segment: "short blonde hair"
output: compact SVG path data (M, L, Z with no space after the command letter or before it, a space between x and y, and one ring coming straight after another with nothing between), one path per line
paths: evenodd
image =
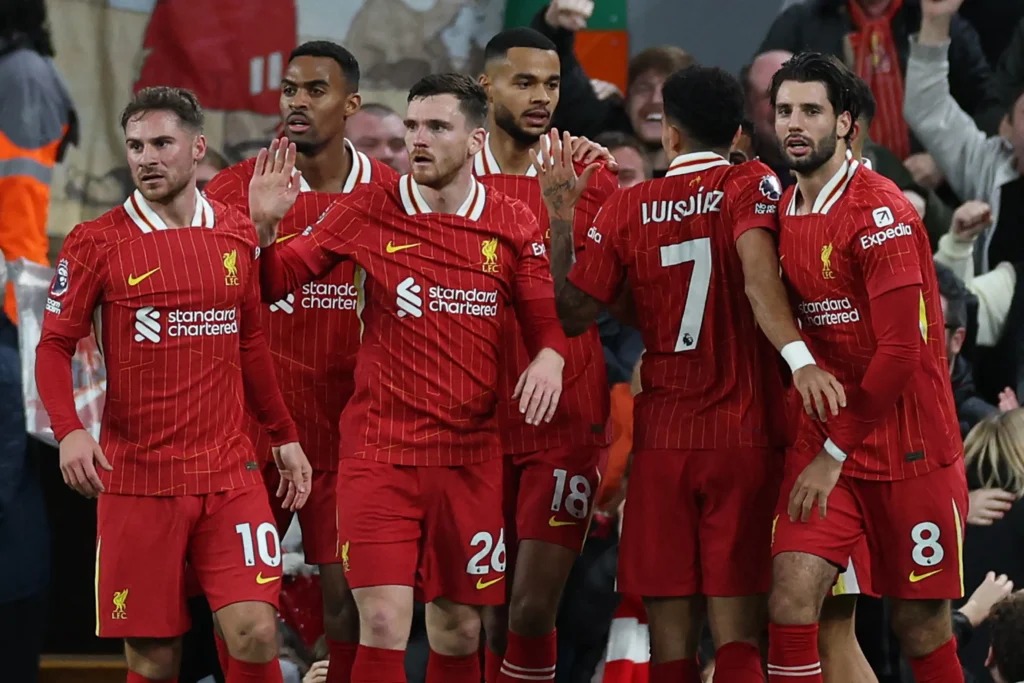
M983 487L1000 488L1018 496L1024 495L1024 408L1019 408L988 417L971 429L964 442L966 468L974 467L978 480Z

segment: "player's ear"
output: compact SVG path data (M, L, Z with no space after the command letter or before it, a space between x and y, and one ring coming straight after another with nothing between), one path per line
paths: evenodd
M344 117L347 118L355 114L361 107L361 96L359 92L348 94L346 99L344 111Z
M491 96L492 82L488 75L484 72L478 76L478 83L485 91L487 95L489 103L491 100Z
M850 135L854 125L850 113L844 110L837 118L837 133L839 138L842 139Z
M196 164L200 163L205 157L207 150L207 142L205 137L203 134L199 134L195 137L195 141L193 145L193 157Z
M470 133L468 147L468 155L471 157L475 156L484 146L486 139L486 130L482 127L477 127Z

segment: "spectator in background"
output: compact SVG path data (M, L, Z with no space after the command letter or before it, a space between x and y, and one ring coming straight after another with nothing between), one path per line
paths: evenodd
M904 79L907 67L910 33L919 25L921 18L921 0L808 0L788 8L775 19L758 51L781 50L796 52L811 50L832 54L842 59L868 83L878 102L878 114L871 128L872 139L890 150L909 167L917 184L936 190L942 179L933 160L912 140L902 114ZM952 29L951 63L948 77L950 90L962 108L972 114L990 102L986 87L991 71L975 31L966 21L956 16Z
M405 128L402 118L390 107L377 103L366 103L346 121L346 132L356 149L389 166L400 174L407 174L410 170L410 163L405 141Z
M618 165L617 176L620 188L628 188L650 179L652 175L652 169L644 148L636 138L629 134L618 131L608 131L597 136L594 141L607 149L615 159Z
M999 133L1008 136L1010 132L1010 123L1007 119L1007 111L1011 109L1015 100L1024 89L1024 18L1019 21L1001 26L1015 26L1012 36L998 60L991 61L996 65L989 86L992 102L988 110L978 113L976 119L980 127L990 133L995 132L992 128L991 121L1000 122ZM960 10L964 16L974 3L967 3L967 6ZM1010 4L1009 0L988 0L992 3L1006 2ZM1013 0L1016 5L1024 5L1024 0Z
M996 136L986 137L969 115L970 109L959 103L952 90L957 27L960 21L955 13L960 1L951 0L943 3L927 2L920 23L920 33L910 38L904 107L906 119L917 137L925 146L948 181L952 189L961 200L979 200L987 203L996 222L994 227L983 230L980 249L974 251L973 270L957 274L967 282L975 273L984 274L1002 260L1014 262L1024 260L1024 231L1019 229L1024 223L1024 182L1019 171L1024 157L1024 90L1017 93L1007 111L1009 140ZM971 238L959 252L973 250Z
M208 182L220 171L230 166L225 157L211 147L208 147L205 156L198 166L196 172L196 181L197 189L202 191Z
M794 53L784 50L771 50L758 54L750 65L742 68L740 78L744 88L746 117L751 122L753 129L753 145L756 156L774 170L784 187L794 184L795 180L782 156L774 126L775 114L770 101L770 89L772 78L782 65L792 57Z
M661 123L662 111L661 86L669 75L694 63L694 58L677 46L651 47L634 56L629 63L625 99L614 96L601 98L577 59L574 50L575 32L585 28L595 5L591 0L553 0L535 15L530 26L545 35L555 43L561 64L560 102L552 121L553 127L591 138L609 130L632 133L639 139L656 177L662 176L668 165L661 143Z
M989 619L991 634L991 642L985 664L995 683L1013 683L1017 681L1024 681L1024 594L1015 593L993 606Z
M47 212L53 166L61 159L68 144L77 142L76 116L69 95L52 62L54 51L48 29L45 0L3 0L0 4L0 130L0 246L4 260L23 258L42 264L48 264ZM45 597L50 575L49 535L37 464L28 459L13 287L7 289L0 317L0 559L0 657L4 680L29 683L36 681L44 633Z

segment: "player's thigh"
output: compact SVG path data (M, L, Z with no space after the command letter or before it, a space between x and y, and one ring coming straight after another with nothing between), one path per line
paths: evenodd
M513 456L513 464L519 472L518 497L516 503L516 533L518 540L535 540L561 546L578 553L583 546L592 510L593 499L599 483L598 466L602 449L594 447L578 447L566 446Z
M312 488L306 503L298 512L298 516L302 534L302 545L306 564L317 565L337 564L341 562L338 531L337 489L338 476L336 472L314 471L312 478ZM282 535L286 529L281 529Z
M691 480L691 467L686 450L640 450L634 454L624 512L618 567L618 581L621 592L644 596L684 597L700 593L700 575L698 549L698 532L699 516L695 486Z
M280 473L272 460L264 465L262 472L262 476L273 518L278 530L279 536L284 537L293 519L295 513L282 507L283 498L277 496L278 487L281 481Z
M505 574L507 559L501 502L502 480L502 463L500 457L485 462L457 467L438 467L420 468L423 486L423 503L426 513L418 582L418 599L426 603L442 597L457 604L482 606L503 604L506 592Z
M686 456L692 459L701 501L699 523L699 550L701 565L702 591L705 595L729 598L768 593L771 580L771 532L783 468L783 453L777 449L759 448L733 448L735 449L690 451ZM723 610L727 611L732 602L722 602Z
M421 493L421 468L394 465L353 458L345 458L340 461L336 490L339 555L349 586L353 589L380 586L415 586L422 537L421 525L424 518L424 505Z
M243 602L263 602L277 607L282 577L282 552L279 535L263 486L256 485L229 491L204 495L203 510L190 538L189 561L213 611L217 612L228 605Z
M957 599L963 596L962 551L968 500L965 476L962 465L954 464L917 477L891 482L860 482L859 489L864 502L872 567L873 588L886 597L912 599Z
M189 535L201 513L202 499L194 496L161 497L103 494L99 497L97 511L97 540L95 568L97 635L101 637L118 638L162 639L180 636L190 628L185 593L185 569Z

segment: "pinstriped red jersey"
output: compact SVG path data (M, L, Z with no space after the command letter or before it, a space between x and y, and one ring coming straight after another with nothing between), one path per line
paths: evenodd
M568 278L577 288L606 303L613 302L628 282L636 310L636 319L646 348L641 369L643 392L637 396L634 412L634 447L638 449L719 449L783 445L785 438L783 393L777 353L756 326L754 315L745 292L742 266L734 243L749 229L777 230L777 203L781 194L779 181L768 167L757 161L734 166L714 153L681 155L673 161L665 177L617 192L605 203Z
M94 323L106 365L107 389L99 442L114 470L98 470L107 493L162 496L203 494L248 486L261 481L250 442L242 432L243 394L240 345L255 331L258 335L258 275L254 266L257 236L247 217L218 202L210 202L198 195L192 227L169 229L137 190L123 205L73 229L64 243L44 322L44 330L76 338L84 337Z
M310 278L347 258L358 264L362 301L363 338L357 354L354 394L342 413L342 457L362 458L395 465L418 466L459 466L501 457L502 451L495 415L499 349L508 334L502 324L505 307L534 301L547 299L552 311L551 323L564 350L565 339L553 314L553 286L537 220L523 204L475 181L465 201L455 214L432 213L411 175L383 185L373 184L338 199L309 233L274 247L261 267L265 296L276 296L278 289L291 286L303 271ZM270 274L269 265L276 264L275 276Z
M339 422L342 410L354 391L353 377L360 333L357 311L357 292L354 280L355 264L343 261L319 280L307 284L276 302L261 306L261 320L275 364L278 379L286 404L298 427L301 444L314 470L336 472L340 446ZM207 196L225 202L248 214L248 187L255 168L255 159L249 159L222 171L204 189ZM337 195L325 193L310 193L307 200L296 204L283 219L279 229L278 243L284 243L300 234L324 212ZM358 151L346 140L353 162L350 172L339 193L346 194L366 183L384 182L396 178L394 170ZM247 416L247 431L262 461L270 456L270 440L250 412ZM303 180L303 192L309 189Z
M609 443L608 422L610 402L603 351L596 324L592 325L583 335L569 339L568 352L563 373L563 391L558 410L552 422L536 426L527 425L516 401L510 400L518 379L531 361L515 318L509 310L506 321L509 343L504 345L499 380L498 416L503 445L507 453L525 453L567 445L605 446ZM549 220L535 169L531 166L525 175L503 174L487 143L474 160L474 172L483 183L523 202L537 218L544 233L546 247L550 248ZM580 248L602 204L617 188L616 177L603 166L591 179L575 210L573 228L575 247ZM586 166L577 163L577 173L581 173Z
M895 480L917 476L951 463L962 456L962 446L952 397L945 351L945 335L937 282L926 231L913 207L889 180L851 160L825 185L808 214L795 215L797 187L789 188L783 198L780 237L781 267L797 308L803 338L820 366L835 376L845 388L850 409L823 425L800 413L795 449L803 458L817 454L830 434L840 444L844 421L862 396L861 382L878 346L872 326L872 298L906 286L921 287L919 318L921 332L919 364L897 401L860 444L848 450L843 475L872 480Z

